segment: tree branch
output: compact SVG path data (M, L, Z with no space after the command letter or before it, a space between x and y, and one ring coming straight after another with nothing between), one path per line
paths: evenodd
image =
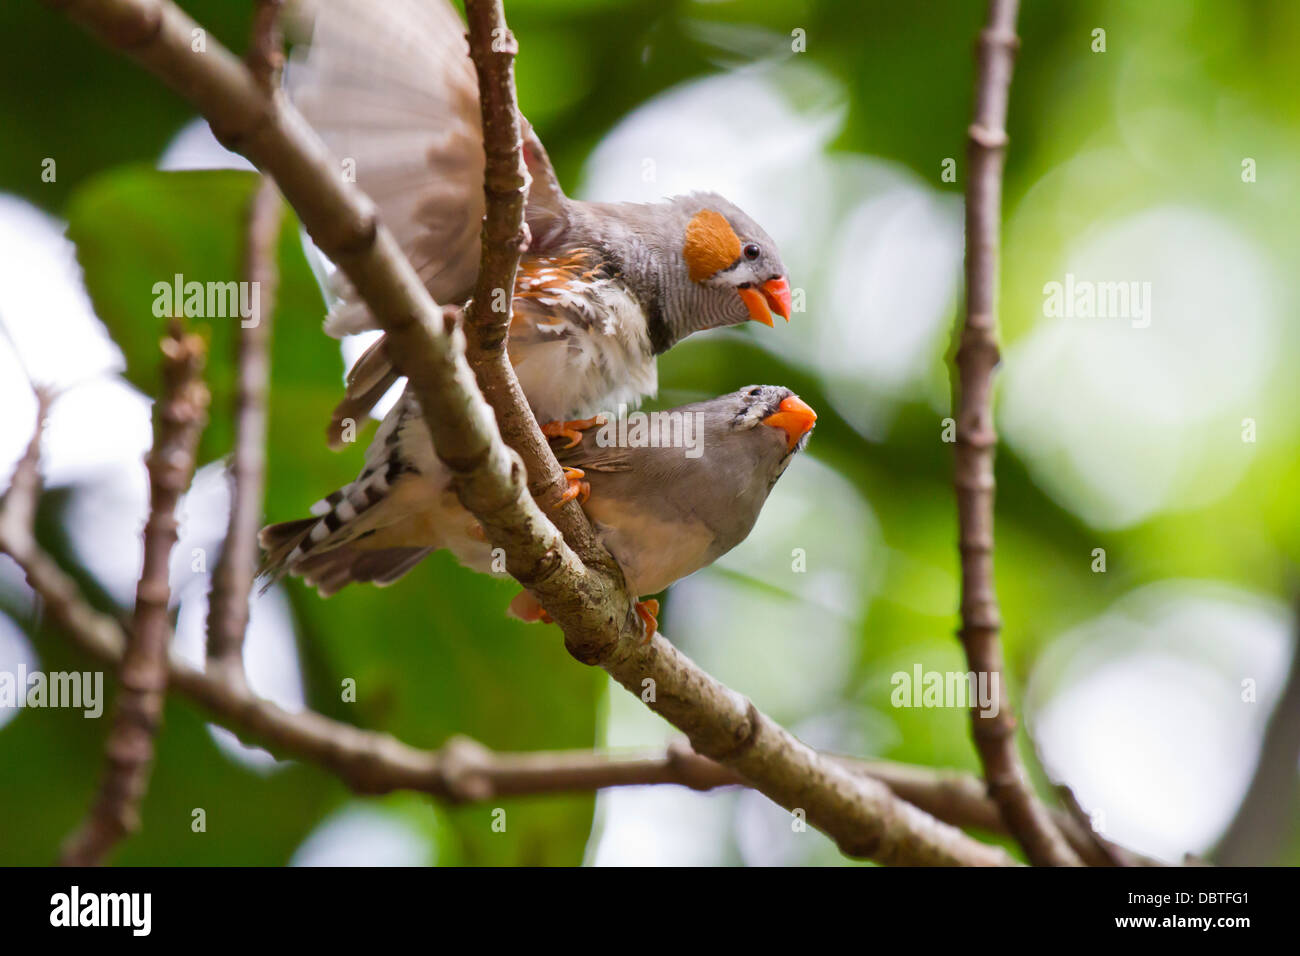
M511 314L510 307L519 257L530 241L525 219L529 179L522 152L522 129L514 85L513 64L519 46L506 25L501 0L466 0L469 54L475 67L479 87L485 164L484 188L486 204L482 240L482 257L467 323L485 352L505 353Z
M244 682L235 683L216 672L202 673L172 658L169 664L168 691L185 695L246 743L262 745L279 756L307 760L333 773L357 794L378 795L405 789L424 793L450 803L638 785L675 784L702 791L728 786L749 786L736 772L693 751L685 740L674 741L665 753L620 757L588 751L495 753L466 738L454 738L435 751L417 750L384 733L362 730L312 712L291 713L251 693ZM92 609L74 582L32 540L29 526L5 518L20 507L12 493L0 502L0 527L19 527L18 537L0 536L0 549L13 554L52 618L82 650L114 666L119 665L128 638L116 619ZM982 781L968 773L927 768L887 761L824 754L854 775L870 777L886 785L896 796L952 826L1006 833L1004 824ZM1093 838L1058 812L1063 831L1090 865L1113 865L1108 856L1097 853ZM1161 865L1124 850L1140 865ZM27 487L16 479L12 487Z
M280 28L279 19L284 0L256 0L250 35L250 42L245 61L254 79L264 90L271 92L277 87L283 66L283 34Z
M231 505L226 536L213 574L207 622L207 657L209 665L225 671L230 679L244 681L243 646L249 618L249 597L257 570L257 534L262 523L267 430L267 399L270 377L269 345L279 276L277 254L283 206L273 178L263 175L248 207L243 277L257 290L258 309L251 326L241 326L234 345L237 380L234 408L235 436L230 470ZM258 0L247 60L251 73L268 93L276 88L283 57L277 18L282 0Z
M145 527L143 570L138 584L133 627L122 654L115 716L106 744L107 767L98 796L85 821L66 843L61 861L67 866L99 865L121 838L139 829L139 808L146 791L154 752L153 741L161 719L168 674L167 660L171 627L168 614L170 554L177 538L176 508L194 473L198 441L209 397L200 375L205 351L202 338L185 333L176 320L168 337L162 340L164 392L155 405L155 441L147 461L151 487L151 511Z
M485 158L485 215L482 236L482 255L474 295L466 311L467 355L484 397L493 408L505 442L524 460L531 495L540 502L585 564L601 563L608 574L614 565L596 544L589 525L576 499L557 506L565 487L562 471L533 416L514 412L529 407L506 350L518 260L530 241L525 218L529 180L522 149L522 127L513 78L513 62L519 47L506 25L500 0L467 0L466 9L470 55L475 67L479 86Z
M665 753L618 756L587 751L495 753L466 738L453 738L436 751L418 750L385 733L359 729L311 711L291 713L252 693L244 683L233 683L216 672L201 672L173 658L169 663L168 690L191 700L247 743L264 746L276 755L310 761L337 775L352 791L371 796L402 790L421 792L450 803L638 785L677 784L701 791L747 784L734 771L693 751L685 741L674 742ZM955 771L939 771L890 762L826 756L850 773L881 781L903 799L956 826L969 826L1003 832L999 814L976 777ZM129 638L119 621L90 607L76 584L24 532L17 543L5 538L0 545L20 544L14 553L33 590L41 596L51 621L63 629L81 650L114 666L121 662Z
M726 764L755 788L788 809L804 811L808 822L827 833L845 853L897 864L1001 865L1013 862L1001 849L980 843L898 799L879 781L856 776L797 740L742 697L716 681L659 636L642 647L642 629L620 576L600 565L584 565L529 494L522 462L502 441L492 411L480 396L464 354L464 334L441 315L390 232L378 220L372 204L341 176L325 148L282 97L266 98L244 66L209 37L206 53L191 53L192 21L166 0L45 0L91 28L106 44L128 53L185 95L208 118L217 138L273 175L318 246L340 266L389 337L390 351L420 404L439 456L453 473L460 502L482 523L490 543L505 550L507 571L535 594L564 632L567 649L582 662L599 665L639 696L653 686L652 708L686 733L696 751ZM525 407L514 407L510 415L528 415Z
M1080 858L1089 866L1109 866L1122 867L1163 865L1155 861L1140 856L1108 840L1095 830L1090 816L1069 787L1062 785L1057 788L1065 810L1051 809L1054 822Z
M993 556L995 430L992 413L992 379L999 357L996 335L996 303L1002 171L1006 141L1005 124L1014 53L1019 44L1015 32L1018 0L989 0L988 24L978 40L974 117L969 129L966 216L966 313L957 355L955 479L962 578L960 637L972 672L990 675L990 684L998 689L998 707L992 714L972 706L972 731L990 793L1012 833L1035 865L1076 865L1080 862L1032 791L1016 747L1015 720L1006 686L999 636L1001 624L994 583Z
M0 502L0 551L8 553L18 562L35 547L31 530L34 525L42 484L40 473L40 443L47 415L54 396L52 392L43 388L34 388L36 412L33 434L23 455L16 464L9 486Z

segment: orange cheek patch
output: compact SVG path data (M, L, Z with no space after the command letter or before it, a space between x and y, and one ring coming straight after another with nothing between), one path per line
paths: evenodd
M687 226L683 257L688 266L690 280L699 282L734 263L741 255L741 242L725 218L713 210L703 210L695 215Z

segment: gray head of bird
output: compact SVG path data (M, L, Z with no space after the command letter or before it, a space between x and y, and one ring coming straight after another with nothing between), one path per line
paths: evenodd
M701 413L703 455L715 455L729 472L768 477L768 489L784 471L795 454L806 446L817 419L817 413L790 389L783 386L752 385L720 397L683 408Z
M693 332L754 321L772 327L776 314L789 321L792 304L791 286L776 243L760 225L731 202L716 193L698 192L650 204L613 204L602 207L623 225L620 245L627 245L623 266L630 283L647 294L651 343L658 354Z

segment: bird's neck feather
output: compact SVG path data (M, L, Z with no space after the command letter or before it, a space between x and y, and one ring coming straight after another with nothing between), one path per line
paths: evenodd
M724 295L691 280L679 246L665 238L660 204L617 203L613 204L573 202L569 222L568 243L597 246L617 261L625 281L645 309L653 351L658 355L693 332L737 323L738 319L726 313Z

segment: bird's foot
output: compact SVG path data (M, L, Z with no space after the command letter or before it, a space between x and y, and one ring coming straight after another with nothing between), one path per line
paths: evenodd
M582 443L584 430L604 425L608 419L603 415L597 415L590 418L566 421L551 421L540 426L543 435L550 439L563 437L570 440L561 450L572 448Z
M585 472L576 468L564 467L564 473L567 484L566 489L554 507L558 507L574 498L578 498L580 503L585 503L591 494L590 484L582 479L585 477Z
M657 618L660 608L659 602L653 598L635 603L635 611L645 625L645 634L642 642L642 646L649 643L657 631Z
M553 623L551 617L530 592L521 590L512 601L509 607L509 614L522 621L531 623L536 622L547 624Z

